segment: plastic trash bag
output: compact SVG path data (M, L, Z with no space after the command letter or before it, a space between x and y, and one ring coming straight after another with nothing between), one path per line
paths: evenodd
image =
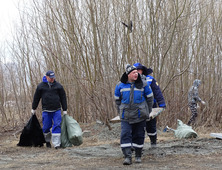
M34 147L40 146L41 148L45 142L45 140L42 129L37 118L35 114L33 115L32 115L28 122L22 131L22 132L20 136L20 140L17 146L36 146Z
M198 136L196 132L192 129L192 127L185 124L180 120L178 118L177 123L177 129L173 129L168 127L168 125L166 128L174 132L175 137L179 138L180 139L186 138L184 139L191 138L196 138Z
M185 124L180 120L177 120L178 122L177 128L174 133L175 133L175 135L176 137L181 139L184 138L195 138L197 137L197 133L192 129L192 127Z
M79 125L77 121L72 118L72 117L68 115L64 116L66 117L66 121L68 136L69 140L74 146L78 146L82 144L83 142L82 134L82 130Z
M74 146L78 146L82 144L83 142L82 134L82 130L79 125L77 121L70 116L69 115L65 115L61 118L65 120L61 120L66 122L64 123L66 127L66 131L65 133L63 129L62 132L61 137L62 135L66 136L66 141L68 139L70 143L74 145ZM65 139L65 137L60 138L63 140ZM64 147L63 145L62 147Z
M72 147L72 143L69 141L67 129L65 115L63 115L61 125L61 147L65 148L68 147Z

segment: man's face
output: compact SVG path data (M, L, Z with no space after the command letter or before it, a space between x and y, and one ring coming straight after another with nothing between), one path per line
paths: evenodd
M46 76L48 82L53 83L55 79L56 78L51 78L48 76Z
M139 72L142 76L143 70L141 69L136 70L138 71L138 74Z
M136 70L134 70L131 72L130 73L128 76L128 80L131 82L133 82L137 80L138 76L138 71Z

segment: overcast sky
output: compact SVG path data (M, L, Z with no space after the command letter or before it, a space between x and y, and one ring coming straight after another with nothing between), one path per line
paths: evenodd
M1 42L5 41L6 38L9 38L11 32L13 28L13 23L15 23L18 19L18 8L17 10L18 3L22 0L0 0L0 28Z
M12 39L12 32L14 32L16 28L15 26L19 21L19 12L18 7L22 7L26 5L28 1L32 1L30 0L0 0L0 57L4 56L5 61L10 61L10 53L7 52L7 45L6 40L9 41L13 40Z

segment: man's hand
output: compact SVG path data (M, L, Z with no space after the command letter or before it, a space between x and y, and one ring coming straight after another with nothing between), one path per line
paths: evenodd
M67 113L67 111L63 111L63 115L66 115Z
M32 109L31 112L33 116L36 112L37 111Z

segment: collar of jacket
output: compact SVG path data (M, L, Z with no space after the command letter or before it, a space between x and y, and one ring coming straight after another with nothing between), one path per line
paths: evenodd
M139 89L141 89L143 86L143 82L141 78L141 76L142 75L138 74L138 77L136 81L135 82L135 87ZM126 84L128 80L128 74L127 76L126 71L122 76L120 80L122 83Z

